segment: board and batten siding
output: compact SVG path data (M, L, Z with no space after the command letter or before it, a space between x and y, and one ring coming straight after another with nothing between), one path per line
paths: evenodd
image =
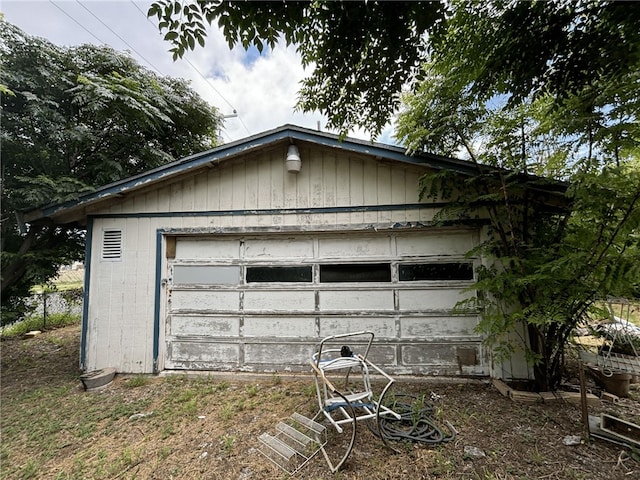
M279 292L273 291L268 299L255 297L251 291L243 292L242 311L229 297L217 299L216 307L229 302L229 313L235 309L238 317L231 315L228 325L193 318L192 314L168 311L180 298L173 292L168 303L167 285L174 261L155 249L159 231L163 238L217 238L232 235L237 239L252 235L260 240L265 262L272 255L290 255L294 262L301 243L312 237L317 248L310 260L331 258L333 248L337 259L359 258L358 245L340 241L354 235L380 231L380 237L368 235L370 249L382 238L390 246L388 232L419 229L426 235L394 235L393 248L401 248L405 257L425 255L424 241L460 257L471 241L475 244L479 237L470 229L464 239L444 229L432 231L422 225L432 221L437 205L418 207L418 180L427 170L421 166L387 161L334 149L299 145L302 167L300 174L287 173L284 163L286 145L273 149L216 163L193 174L128 194L105 207L90 211L92 235L89 305L86 309L85 369L91 370L112 365L121 372L142 373L161 369L175 364L181 349L194 366L198 357L234 355L241 349L246 369L275 368L263 360L279 350L281 355L307 359L310 344L317 336L362 327L374 329L381 338L395 338L397 345L377 345L376 356L403 371L420 371L410 366L426 355L423 340L435 336L464 336L478 353L477 365L468 367L468 373L488 374L486 354L471 330L478 319L466 316L453 321L449 311L456 295L441 288L432 299L434 305L443 304L422 318L414 312L399 321L398 303L418 310L427 288L392 289L377 287L369 290L356 288L350 293L322 288L296 291L303 315L288 315L284 312L259 313L266 300L277 308ZM123 246L121 261L101 260L102 231L109 228L122 229ZM377 316L358 320L347 307L343 316L337 309L354 302L361 306L381 299L386 297L388 308L377 308ZM280 346L260 340L265 331L284 332L296 327L304 342L286 342ZM452 364L451 345L432 344L434 359L447 354L446 369L450 374L460 369ZM377 254L369 250L366 261L376 258L398 261L397 251ZM204 342L194 347L193 336L220 339L236 336L233 342ZM319 301L330 309L330 316L313 315ZM154 312L159 307L160 323L158 338L154 338ZM280 245L281 233L288 233L292 243ZM203 302L210 301L211 292L202 291ZM247 244L244 253L260 258ZM181 338L190 337L191 346L182 345ZM159 261L162 279L155 278ZM154 360L154 340L160 350ZM360 292L360 300L355 299L352 292ZM239 255L228 263L240 262ZM397 346L405 341L403 352ZM310 259L301 253L299 259ZM420 339L414 345L410 338Z
M301 147L302 169L299 174L288 173L284 167L285 148L223 162L201 170L197 174L174 180L170 184L133 194L106 209L100 209L100 213L125 214L180 212L232 212L237 211L303 209L418 204L418 180L428 169L416 165L385 162L358 155L340 155L335 150L314 150ZM337 212L321 217L322 224L356 224L415 221L401 209L384 211L366 210L354 212ZM242 226L247 221L255 221L264 226L272 226L282 219L281 215L273 214L254 218L250 215L230 219L230 226ZM287 221L313 221L313 213L300 213ZM186 223L193 223L190 218L185 218Z

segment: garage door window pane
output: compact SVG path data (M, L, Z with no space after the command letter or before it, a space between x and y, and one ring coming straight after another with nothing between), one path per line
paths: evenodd
M429 263L427 264L403 264L399 265L399 281L426 281L449 280L473 280L473 267L471 263Z
M359 282L391 282L391 270L389 262L380 264L336 264L320 265L320 283L326 283Z
M240 268L237 266L221 266L199 265L175 265L173 275L173 283L177 285L193 284L210 285L235 285L239 283L240 273Z
M312 266L302 266L300 267L247 267L246 278L247 283L272 282L289 282L293 283L298 282L312 282Z

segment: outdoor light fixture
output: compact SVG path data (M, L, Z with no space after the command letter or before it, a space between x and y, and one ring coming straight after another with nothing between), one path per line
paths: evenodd
M287 171L291 173L299 173L301 168L301 160L298 148L294 145L290 145L287 152L286 163Z

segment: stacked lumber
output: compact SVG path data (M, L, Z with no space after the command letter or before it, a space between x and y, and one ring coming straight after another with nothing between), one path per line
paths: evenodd
M581 401L581 397L579 392L566 392L562 391L552 392L529 392L516 390L511 387L501 380L493 378L492 382L495 388L504 396L518 402L525 403L551 403L563 401L579 405ZM600 401L598 397L592 394L586 394L587 405L594 406L599 405Z

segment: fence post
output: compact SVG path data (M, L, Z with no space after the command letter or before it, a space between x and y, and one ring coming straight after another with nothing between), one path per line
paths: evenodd
M46 328L47 316L47 290L45 287L43 290L43 324L42 328L43 332Z

